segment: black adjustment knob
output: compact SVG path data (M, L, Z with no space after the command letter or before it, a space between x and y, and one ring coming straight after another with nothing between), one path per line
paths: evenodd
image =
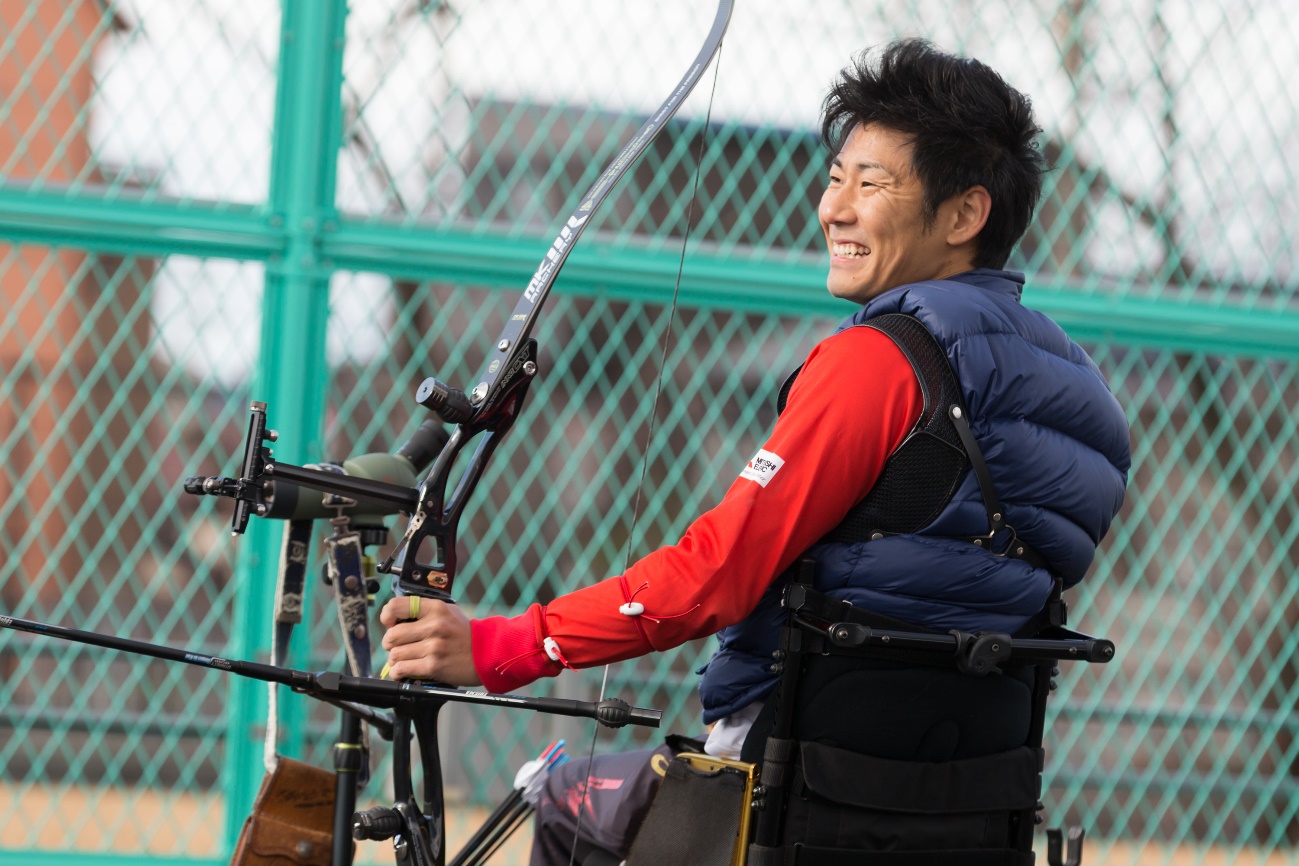
M422 382L416 393L416 402L438 414L446 423L457 424L469 419L472 415L473 409L466 394L460 390L452 388L429 376Z
M384 807L375 807L353 815L352 835L354 839L378 841L391 838L401 832L403 828L402 816L396 810Z
M184 485L185 492L192 495L214 495L232 497L236 497L238 493L238 480L217 476L193 476L185 478Z

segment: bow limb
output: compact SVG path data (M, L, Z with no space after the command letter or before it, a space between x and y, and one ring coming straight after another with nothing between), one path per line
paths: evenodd
M587 226L591 216L630 167L639 159L693 90L719 49L733 9L734 0L720 0L710 31L696 57L674 90L624 146L581 199L541 262L513 311L487 364L486 371L470 396L481 401L484 412L490 409L494 398L499 396L501 374L530 332L535 320L569 253Z
M691 93L719 49L734 7L734 0L719 0L710 30L697 55L676 87L611 161L571 213L523 292L486 362L483 374L468 395L430 379L420 387L419 400L439 413L443 419L458 426L418 489L419 503L391 556L378 568L382 572L398 571L394 582L397 592L450 600L456 574L456 531L463 508L500 440L516 418L536 369L536 343L530 337L532 327L563 265L592 216L616 184L656 138ZM449 473L459 451L481 435L481 439L452 495L447 499ZM431 538L430 562L418 561Z
M631 525L629 529L623 569L624 575L630 566L642 496L648 468L650 447L670 346L686 252L698 193L704 153L704 139L701 138L700 147L677 271L663 344L653 400L646 424L645 444ZM584 815L594 765L595 751L599 730L598 726L593 728L587 757L586 774L578 801L578 808L568 866L572 866L576 861ZM608 684L610 666L605 664L599 692L599 700L604 700ZM725 27L722 14L729 16L729 9L725 12L719 7L717 20ZM712 101L710 96L705 132L711 119ZM714 93L717 72L714 68Z

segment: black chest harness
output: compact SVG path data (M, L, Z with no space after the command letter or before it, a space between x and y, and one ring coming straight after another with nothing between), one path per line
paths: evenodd
M846 513L842 521L821 538L819 543L852 543L878 540L887 536L916 533L933 523L954 496L968 465L979 486L989 523L987 535L963 536L958 538L1001 555L1022 559L1035 567L1048 568L1047 560L1019 539L1007 522L983 455L971 431L957 378L938 340L915 318L904 314L891 313L869 319L863 325L887 335L905 355L918 378L923 398L923 409L914 429L893 453L869 493ZM801 366L784 381L777 398L777 410L782 413ZM995 536L1008 530L1008 541Z

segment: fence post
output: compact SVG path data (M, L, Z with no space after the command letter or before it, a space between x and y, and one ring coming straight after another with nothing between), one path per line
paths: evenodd
M330 264L320 259L321 235L333 227L338 152L341 139L341 93L346 0L283 0L275 114L272 131L271 176L267 218L270 228L285 238L285 256L267 261L258 368L254 377L253 398L268 402L270 425L282 434L275 447L277 458L295 464L322 459L321 428L327 376L325 350ZM226 751L226 844L231 849L260 782L262 733L266 714L266 686L238 678L232 683ZM254 520L239 557L232 655L241 658L264 657L269 649L271 600L275 581L281 527ZM281 701L282 715L300 735L305 712L297 701Z

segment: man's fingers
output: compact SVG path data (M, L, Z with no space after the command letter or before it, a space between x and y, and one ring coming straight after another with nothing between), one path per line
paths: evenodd
M431 623L427 620L409 622L401 622L388 629L384 634L381 644L384 648L390 651L397 647L413 644L423 640L431 634Z
M388 627L382 641L382 646L386 649L390 650L396 647L447 635L451 618L443 602L426 600L422 606L420 619L414 620L401 620ZM402 599L397 608L406 608L406 602ZM390 611L385 606L384 615Z
M415 680L439 680L431 661L427 659L413 659L408 661L397 663L390 662L389 669L389 679L394 681Z
M417 595L394 597L387 602L380 611L379 620L385 627L391 628L403 622L418 620L431 615L435 615L445 607L445 603L435 600L422 599Z
M417 642L395 646L388 655L389 678L394 680L415 679L442 679L439 675L441 656L442 642L435 638L431 638Z
M389 661L393 662L440 654L452 649L451 643L452 633L445 623L437 621L422 621L418 623L409 623L400 625L391 630L385 635L384 644L389 653ZM393 638L392 645L388 646L389 638Z
M380 621L385 627L390 628L395 625L402 617L401 611L393 609L406 601L401 598L392 598L380 609L379 616Z
M425 611L425 606L421 604L420 596L399 596L391 599L384 605L380 612L380 623L389 628L403 621L418 619L421 613Z
M430 679L457 685L471 685L480 684L472 659L472 638L470 621L463 611L451 604L426 598L413 601L410 595L389 600L380 611L380 620L386 628L382 641L383 648L388 651L387 673L392 680L417 680ZM411 619L412 612L418 612L418 618Z

